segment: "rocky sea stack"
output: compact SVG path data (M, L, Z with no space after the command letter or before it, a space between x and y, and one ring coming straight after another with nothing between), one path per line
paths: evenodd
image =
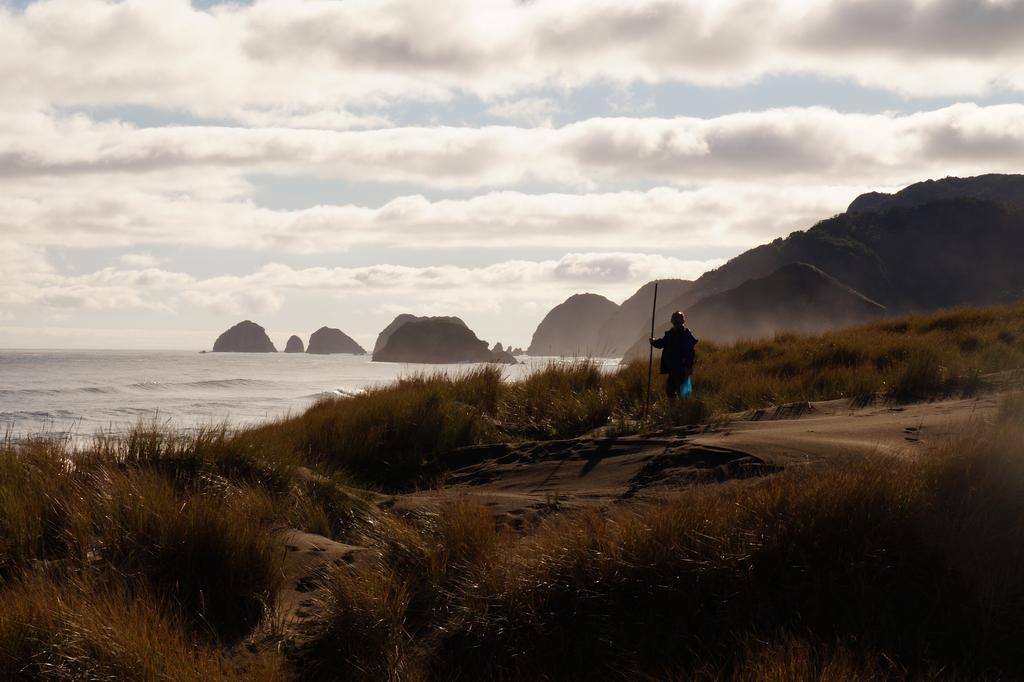
M372 353L376 354L383 350L391 336L395 331L408 322L431 320L449 322L466 327L465 322L458 317L450 316L436 316L432 317L424 316L416 316L408 313L404 313L399 315L379 333Z
M292 335L287 341L284 351L286 353L304 353L305 351L303 341L297 335Z
M353 339L339 329L326 327L322 327L311 335L306 352L310 354L348 354L363 355L367 352Z
M551 310L536 329L527 353L534 356L606 356L609 350L604 347L603 340L598 337L598 331L611 316L618 310L619 306L605 297L590 293L585 293L572 296Z
M278 352L263 327L249 320L246 320L235 325L220 335L216 340L213 347L213 352L247 352L251 353L270 352Z
M515 358L506 352L498 353L490 350L486 341L479 339L463 322L441 318L408 320L392 332L383 348L373 354L373 361L440 364L470 362L497 362L515 364Z

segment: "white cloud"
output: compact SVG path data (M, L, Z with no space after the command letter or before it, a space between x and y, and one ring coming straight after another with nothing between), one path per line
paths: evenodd
M1024 152L1024 105L958 105L913 115L842 114L822 108L773 110L710 118L632 118L592 119L558 128L403 128L379 131L195 128L138 129L120 124L93 122L83 117L11 116L12 125L0 133L0 171L6 176L0 202L0 234L25 246L136 247L163 244L310 252L345 249L354 245L399 243L411 247L454 247L551 246L574 249L584 240L593 248L679 249L697 243L711 247L748 247L840 211L861 191L894 189L922 179L993 172L1019 172ZM486 191L468 199L429 200L419 195L397 197L376 209L341 203L291 211L263 209L252 202L254 189L246 177L256 172L336 178L339 182L398 182ZM487 191L490 186L513 186L527 179L590 189L584 194ZM655 185L646 191L614 191L618 185Z
M721 265L721 260L686 260L642 253L611 252L607 253L570 253L557 260L532 261L514 260L476 267L438 266L415 267L391 265L328 268L318 267L298 269L273 263L245 276L224 276L196 282L195 289L201 291L266 293L325 292L339 296L368 295L385 299L397 296L420 303L437 301L439 297L449 304L440 307L448 310L478 307L486 300L502 304L517 299L534 300L538 297L547 298L551 290L571 292L582 286L596 288L610 296L624 298L641 284L656 278L673 277L694 278L709 269Z
M0 0L0 252L0 306L29 325L34 309L68 320L83 311L98 317L200 309L219 315L286 315L296 297L340 297L339 308L382 315L391 310L510 313L523 324L572 292L589 289L620 299L649 278L695 275L712 264L651 254L736 252L839 212L863 190L892 190L924 178L1019 171L1024 152L1024 105L982 106L963 104L915 114L852 114L811 107L737 113L709 118L640 117L650 104L634 94L664 82L726 87L793 72L852 82L909 95L971 96L996 90L1024 91L1024 0L859 0L785 1L611 0L442 0L268 0L196 10L188 0L38 0L23 12ZM472 267L291 268L273 264L245 275L204 276L167 270L151 253L167 245L305 254L397 245L412 249L505 248L573 251L559 260L506 262ZM254 177L337 182L350 196L367 184L396 195L377 208L348 199L291 211L263 208ZM127 249L114 266L75 276L60 273L46 257L50 247ZM551 125L574 88L595 85L621 117L589 119L555 128ZM61 112L97 108L106 116L124 114L126 105L145 105L189 119L238 124L144 127ZM463 101L482 102L485 117L509 123L478 128L421 124L428 115L459 121Z
M300 116L327 110L360 126L361 115L346 110L352 107L381 107L411 101L444 100L464 91L492 100L544 86L577 87L585 84L682 81L717 86L751 82L772 73L809 73L917 95L975 95L995 88L1024 89L1024 76L1018 66L1024 54L1024 2L1017 0L824 0L815 3L739 0L711 3L694 0L538 0L534 2L453 0L425 3L414 0L349 0L345 2L262 0L249 5L224 4L209 12L192 8L188 0L39 0L22 12L0 6L0 103L107 104L133 103L218 116L247 116L250 110Z
M25 244L14 238L17 232L6 233L0 229L0 251L3 255L0 259L0 303L9 302L14 302L12 288L17 285L31 284L53 273L53 268L46 257L44 249L38 246Z
M111 286L94 287L73 285L47 285L28 292L26 298L33 305L48 309L76 311L81 310L123 310L137 308L153 310L170 311L170 307L164 303L147 298L140 291L130 288Z
M131 268L157 268L160 264L160 259L149 253L131 253L120 256L119 263L124 266Z
M371 345L377 333L398 311L463 316L483 338L500 338L523 346L543 313L575 292L592 291L620 302L650 279L670 277L693 278L722 263L721 259L687 260L642 253L612 252L604 253L569 253L560 258L540 261L512 260L475 267L438 266L416 267L389 265L296 268L272 263L247 274L199 278L183 273L158 270L123 270L108 268L78 276L56 274L44 262L39 273L19 281L0 280L0 305L7 305L23 321L25 328L0 331L0 342L39 346L59 331L33 340L29 331L33 318L70 329L95 323L97 312L134 320L145 319L169 333L158 347L204 344L186 343L177 328L180 320L204 319L213 326L206 332L210 340L228 323L247 317L271 321L272 328L297 329L312 323L293 320L334 320L362 343ZM64 343L95 345L101 342L78 339L70 332ZM153 330L134 339L124 338L123 343L134 344L153 337Z
M513 260L480 267L379 265L355 267L314 267L298 269L274 263L246 275L223 275L205 278L155 269L135 270L103 269L80 276L56 275L45 263L38 274L23 281L0 280L7 297L0 302L56 309L81 309L86 310L140 308L172 312L187 304L226 314L267 313L279 310L287 297L319 293L348 298L353 295L402 300L443 307L449 310L488 308L513 300L548 299L553 292L572 292L578 287L594 287L611 296L622 298L650 279L669 277L693 278L722 262L718 260L686 260L642 253L612 252L607 253L570 253L557 260L533 261Z
M858 193L874 187L789 187L783 192L772 186L720 184L693 190L658 188L646 191L582 194L494 192L467 199L430 201L420 195L399 197L376 209L353 206L321 206L295 211L273 211L242 201L207 201L119 189L117 196L101 201L84 187L62 190L64 195L32 190L29 198L0 197L0 233L18 234L26 244L90 247L166 244L308 253L345 250L357 245L402 245L413 248L512 247L578 248L582 242L593 248L618 249L624 244L660 251L691 247L740 249L808 225L843 208Z
M9 178L61 178L112 175L135 183L135 176L144 176L143 182L188 191L191 196L245 191L242 176L255 173L332 178L355 182L402 183L438 188L465 189L512 186L529 180L587 189L642 179L678 185L754 179L761 183L782 179L853 184L887 184L928 175L938 169L1018 168L1024 149L1024 104L983 106L962 104L916 114L846 114L823 108L792 108L726 115L713 118L594 118L553 129L509 127L411 127L361 131L189 127L137 129L123 124L93 123L82 117L36 119L24 128L9 127L0 137L0 166Z
M208 282L200 282L196 289L186 291L181 294L181 300L193 305L227 315L239 315L272 313L278 311L283 304L283 297L279 292L268 289L261 289L253 290L241 288L222 290Z

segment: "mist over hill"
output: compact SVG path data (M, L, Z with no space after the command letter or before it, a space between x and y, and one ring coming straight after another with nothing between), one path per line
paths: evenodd
M700 337L722 342L731 342L741 338L765 337L780 329L780 320L784 321L786 332L817 332L840 326L854 325L883 316L886 312L885 307L845 285L813 266L801 262L783 266L766 277L747 281L735 288L703 298L686 311L687 325L698 332ZM625 353L628 357L642 357L647 353L648 345L645 336L636 341ZM669 326L666 320L657 320L656 336Z
M748 250L659 301L655 317L658 329L667 326L672 311L683 310L698 337L719 340L767 335L777 331L830 329L851 322L850 311L845 305L806 306L807 297L837 291L837 285L853 295L840 298L864 314L901 314L964 305L982 305L1012 301L1024 296L1024 181L1022 175L987 175L970 178L949 178L916 183L895 194L868 193L853 200L848 211L821 221L812 227ZM647 284L629 300L636 311L632 316L620 313L603 325L594 346L616 347L628 336L634 343L648 336L652 284ZM826 278L811 276L806 269L773 274L793 264L805 264ZM764 299L770 290L772 297L752 306L753 293ZM853 301L870 301L867 307Z
M611 357L622 355L636 339L636 330L650 323L655 281L646 284L622 303L597 331L597 336L593 345L601 349L603 353ZM684 294L693 285L692 281L680 279L657 280L659 300L672 300Z
M602 296L590 293L573 295L547 313L534 333L527 354L535 356L557 356L600 355L604 354L602 347L603 339L598 339L597 333L604 323L620 308L615 303Z

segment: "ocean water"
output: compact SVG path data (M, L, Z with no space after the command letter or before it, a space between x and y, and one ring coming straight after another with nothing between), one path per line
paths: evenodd
M370 356L285 354L201 353L189 351L106 351L0 350L0 434L20 438L36 434L67 435L76 440L86 440L99 430L119 432L141 421L153 421L182 429L226 423L232 426L240 426L299 412L324 394L347 395L415 373L441 371L456 375L475 365L414 365L370 362ZM506 379L515 379L557 358L522 358L523 364L505 367ZM617 361L604 361L611 368Z

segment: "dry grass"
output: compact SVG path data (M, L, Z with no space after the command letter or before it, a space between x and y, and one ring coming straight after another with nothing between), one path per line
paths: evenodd
M405 621L411 597L408 581L386 564L373 565L337 575L321 608L324 616L318 623L315 638L302 650L299 664L306 679L352 679L399 680L419 677L413 660L414 643L407 630Z
M557 516L521 539L495 528L486 513L460 504L421 527L390 531L382 565L365 571L339 572L313 659L322 671L366 660L377 666L357 668L367 678L563 679L669 677L715 679L900 679L1020 677L1024 671L1024 414L1020 401L1009 403L999 425L984 425L921 461L877 457L788 472L763 480L687 490L657 505ZM359 634L358 655L341 645Z
M497 524L487 509L473 499L458 499L442 508L439 513L413 522L390 516L360 540L381 550L379 560L334 573L326 600L319 605L323 618L317 623L316 632L299 656L304 675L317 679L369 679L410 680L446 677L442 670L431 671L433 651L443 633L438 624L459 621L462 607L456 595L466 588L465 582L477 570L513 550L518 539Z
M897 401L926 400L978 390L982 374L1024 367L1024 303L986 308L969 308L885 321L818 335L779 335L773 339L738 342L729 346L699 345L700 359L694 382L697 398L708 402L712 412L728 412L795 401L854 398L880 392Z
M273 512L265 493L255 488L234 488L218 493L208 489L193 494L178 495L164 479L151 472L114 472L102 470L90 474L84 483L92 489L103 491L87 502L95 531L89 541L101 557L124 574L141 578L156 593L176 603L190 617L198 631L209 629L213 636L232 641L251 631L279 587L279 550L266 526Z
M419 480L439 455L456 447L496 438L499 434L488 419L494 415L497 397L502 385L500 368L488 366L454 377L439 374L402 379L390 386L370 389L358 396L322 399L303 414L251 430L245 437L272 444L280 451L293 453L296 458L314 464L338 467L358 475L364 482L382 484Z
M81 680L195 680L285 680L281 659L268 655L250 658L243 667L236 665L218 649L191 639L176 609L166 606L157 598L114 576L105 576L101 582L96 576L35 574L27 576L0 589L4 607L0 612L0 677L6 680L32 679Z
M346 486L343 478L322 476L263 454L248 434L231 434L222 428L185 435L143 423L121 439L103 435L86 448L73 451L65 440L40 438L26 443L0 442L0 597L5 605L0 616L0 679L283 679L282 659L273 652L250 655L232 646L255 631L274 600L280 584L283 549L273 535L278 527L293 527L338 537L355 533L370 522L367 496Z
M565 364L552 364L505 388L500 404L499 419L505 431L514 436L541 439L571 437L608 424L614 417L626 414L643 399L645 385L639 376L623 372L606 373L595 363L583 359Z
M552 364L517 382L502 382L500 367L486 367L455 376L437 375L417 376L355 396L322 400L305 413L237 435L251 451L260 448L287 462L301 461L339 470L366 485L398 490L431 485L443 467L443 454L460 446L505 440L572 438L604 426L620 432L635 430L644 413L647 379L647 362L633 362L611 372L602 371L596 363L581 359L574 363ZM782 334L772 339L742 341L729 346L701 343L692 398L671 402L663 396L662 377L655 374L649 427L695 424L719 414L789 402L882 396L893 401L927 400L954 395L971 395L983 387L982 374L1024 367L1024 303L980 309L964 309L886 321L819 335Z
M232 639L250 630L277 589L277 553L266 522L272 517L272 503L266 491L248 484L236 485L224 478L197 475L186 485L177 472L170 479L157 467L139 466L139 461L105 460L95 453L75 459L57 449L37 445L0 453L0 501L4 514L0 532L0 565L6 578L39 562L59 562L68 569L91 570L101 567L139 580L160 597L180 604L197 629L219 638Z

